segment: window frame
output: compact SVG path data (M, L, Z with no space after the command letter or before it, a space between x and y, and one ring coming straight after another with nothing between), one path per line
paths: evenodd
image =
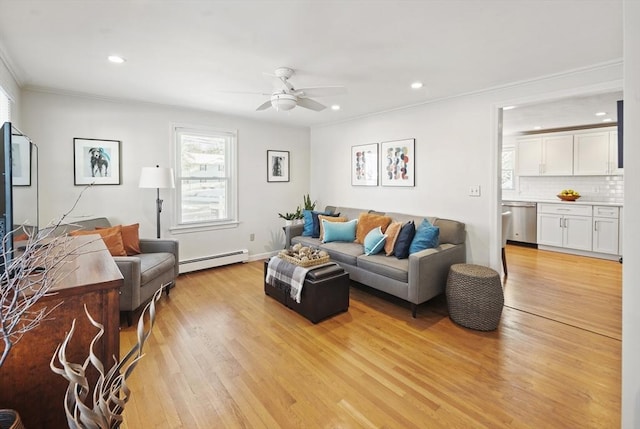
M515 172L516 154L516 150L515 146L503 146L501 154L501 190L515 190L516 182L515 184L516 179ZM512 169L504 169L504 152L510 152L512 160ZM511 179L512 187L504 187L502 180L506 171L511 171Z
M172 131L173 153L174 158L173 162L176 182L175 195L173 210L174 225L170 228L171 232L176 234L209 230L230 228L237 227L239 223L238 212L239 199L238 194L238 170L237 166L238 152L237 130L219 129L200 125L172 124ZM183 134L226 139L225 158L225 178L227 185L227 191L225 195L227 216L223 219L216 220L212 219L190 222L182 222L183 203L182 186L182 180L193 180L198 178L190 176L183 176L182 170L181 155L182 148L180 139Z

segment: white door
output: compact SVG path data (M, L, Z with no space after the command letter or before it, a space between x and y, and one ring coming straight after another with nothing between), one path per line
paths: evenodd
M618 219L610 218L593 218L593 251L598 252L612 254L618 254L619 243L618 236L618 228L619 224Z
M596 132L598 133L579 134L575 135L574 144L574 175L604 175L609 174L612 165L609 158L610 146L610 139L609 132Z
M542 175L573 175L573 135L561 135L559 136L543 137L542 142L542 151L543 155L542 166Z
M536 176L540 175L542 155L542 138L538 137L532 138L523 138L517 140L517 161L516 174L520 176Z
M592 217L568 215L564 217L564 247L575 249L591 251L592 247Z
M561 247L563 246L563 216L555 214L540 213L538 214L537 239L538 244L548 245L552 246Z

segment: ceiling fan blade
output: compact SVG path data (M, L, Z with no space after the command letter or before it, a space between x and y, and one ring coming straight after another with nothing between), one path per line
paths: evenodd
M325 109L327 107L314 100L307 98L299 98L297 104L298 106L302 107L316 111L321 111Z
M341 86L326 86L322 87L318 87L300 88L296 90L296 95L303 97L317 97L326 96L341 95L347 92L345 87Z
M260 105L256 110L257 111L265 110L271 107L272 107L271 100L267 100L267 101Z

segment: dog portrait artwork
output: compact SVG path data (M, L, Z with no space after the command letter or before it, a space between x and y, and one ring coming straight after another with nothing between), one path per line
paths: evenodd
M108 154L103 147L93 147L88 150L90 159L91 177L109 177L109 168L110 158Z

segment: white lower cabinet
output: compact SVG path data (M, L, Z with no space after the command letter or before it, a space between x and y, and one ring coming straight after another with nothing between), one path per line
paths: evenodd
M538 229L537 234L538 244L570 249L610 254L619 254L619 214L618 207L584 205L541 203L538 207Z
M592 251L592 205L546 204L542 203L538 205L538 244L582 250Z

